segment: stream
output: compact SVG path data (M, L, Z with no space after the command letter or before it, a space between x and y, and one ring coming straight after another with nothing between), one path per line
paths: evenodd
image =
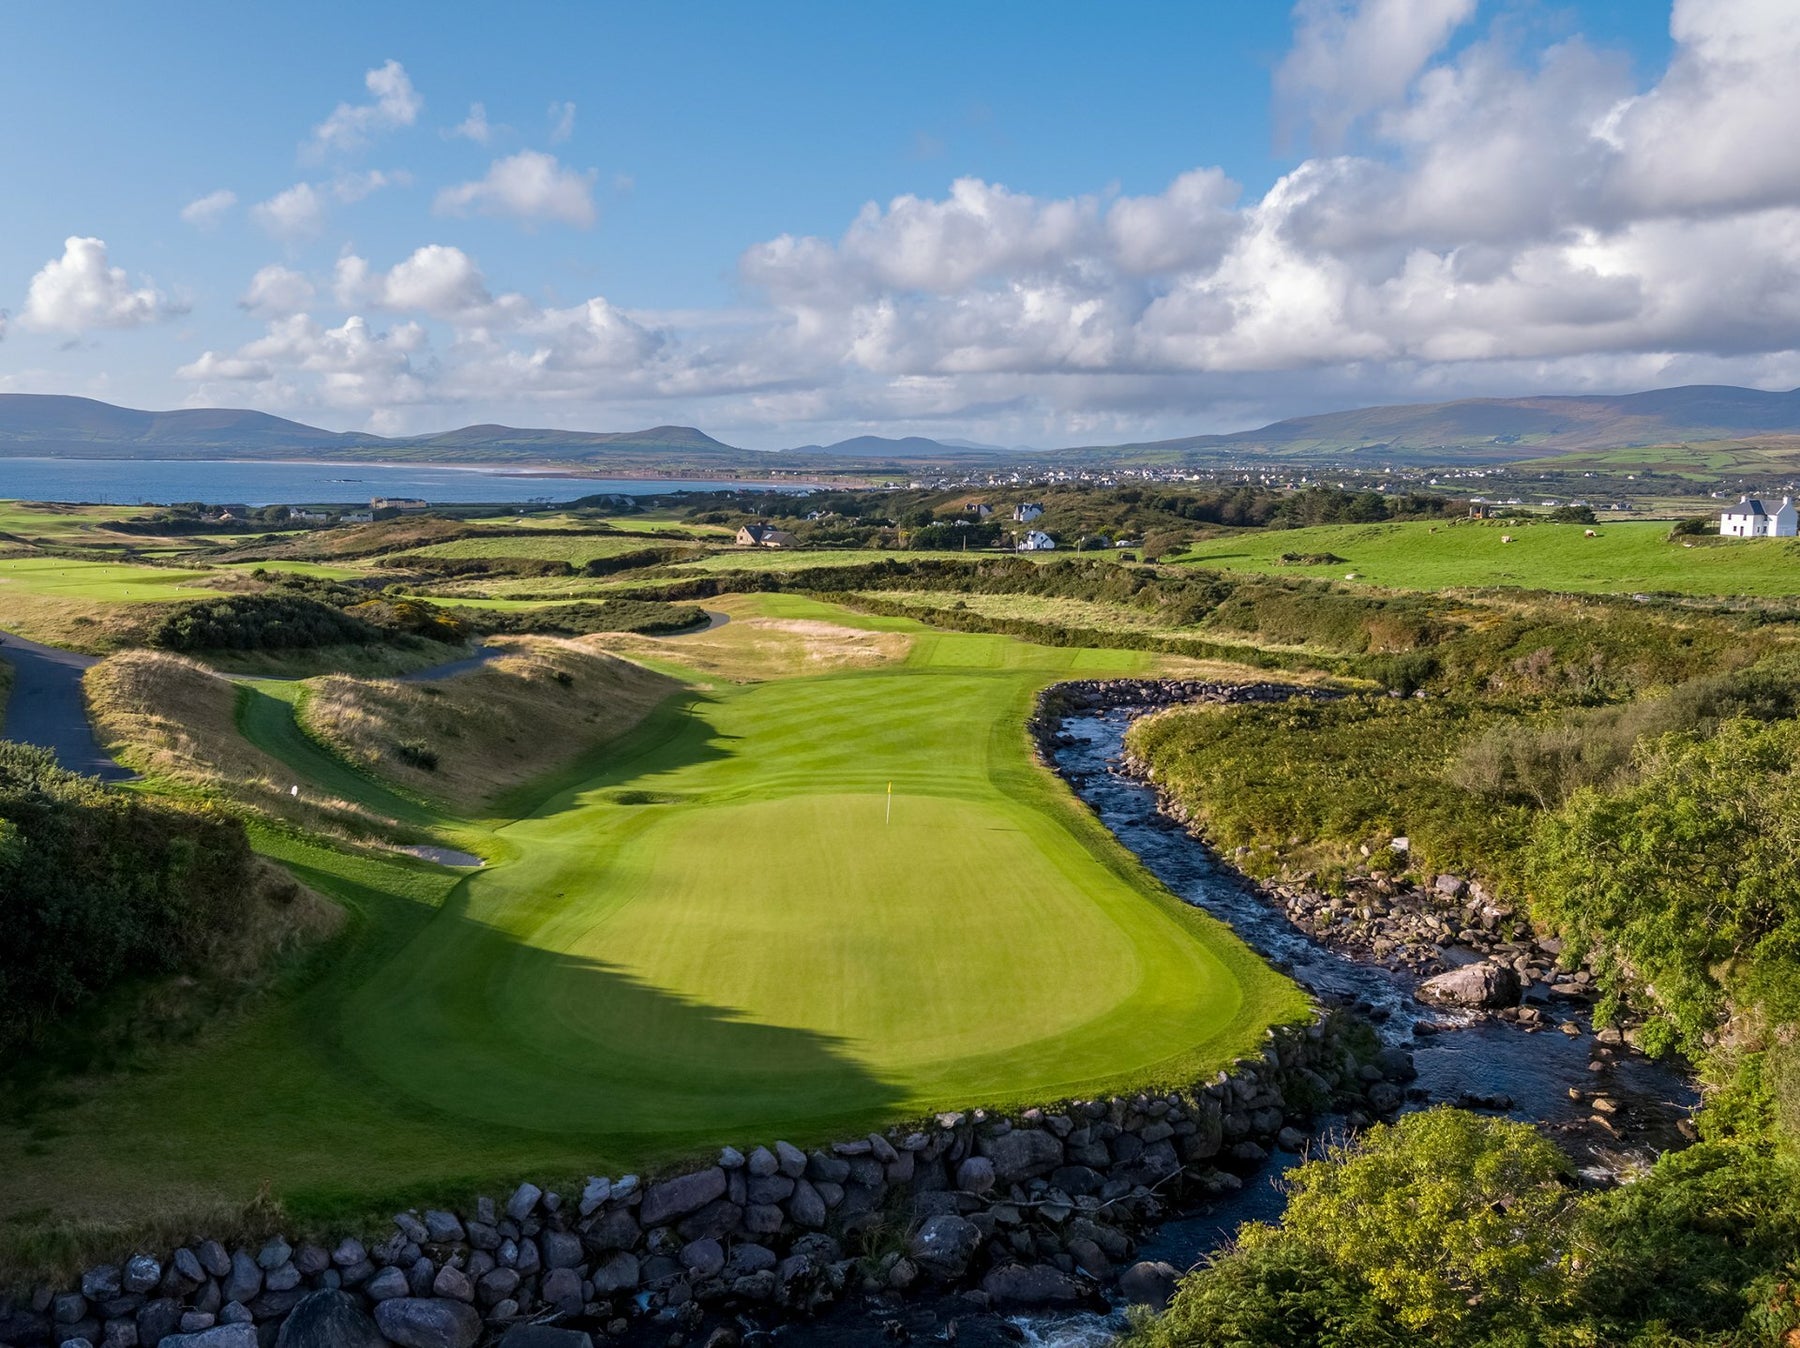
M1418 1074L1408 1097L1417 1106L1471 1096L1511 1098L1509 1117L1534 1122L1562 1146L1586 1178L1597 1183L1624 1178L1643 1170L1664 1150L1684 1144L1678 1125L1698 1102L1697 1091L1677 1068L1624 1052L1594 1071L1595 1037L1583 1011L1564 1013L1582 1028L1579 1037L1420 1004L1413 995L1417 977L1350 958L1303 933L1201 842L1159 812L1155 789L1118 771L1125 732L1140 709L1121 708L1066 717L1052 764L1119 840L1174 894L1227 922L1247 944L1326 1003L1358 1006L1375 1023L1385 1043L1411 1051ZM876 1316L847 1304L817 1319L745 1334L745 1343L773 1343L795 1348L836 1348L895 1341L946 1342L945 1322L956 1316L955 1342L962 1346L1020 1343L1046 1348L1101 1348L1116 1341L1125 1324L1123 1310L1002 1316L960 1308L919 1303ZM1237 1192L1164 1223L1143 1241L1137 1259L1165 1261L1184 1271L1229 1242L1242 1222L1279 1219L1285 1201L1279 1182L1281 1172L1304 1158L1277 1151L1267 1168ZM1572 1096L1602 1090L1620 1104L1618 1137L1592 1122L1592 1107ZM1342 1117L1319 1119L1311 1151L1344 1136ZM1414 1035L1419 1022L1437 1025L1438 1033Z

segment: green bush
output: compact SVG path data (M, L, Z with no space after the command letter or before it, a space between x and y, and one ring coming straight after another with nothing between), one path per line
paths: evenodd
M154 648L174 651L298 649L340 644L369 644L381 641L383 636L372 624L312 598L294 594L266 593L230 596L187 604L167 615L151 629L146 640Z
M255 888L255 864L242 824L220 812L159 804L59 769L47 751L0 740L0 930L0 1054L21 1048L116 984L189 967L223 933L238 928Z

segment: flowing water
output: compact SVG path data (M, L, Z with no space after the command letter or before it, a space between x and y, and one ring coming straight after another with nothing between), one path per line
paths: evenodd
M1511 1096L1511 1116L1544 1126L1593 1180L1625 1176L1649 1164L1661 1150L1681 1144L1677 1126L1698 1099L1678 1070L1634 1056L1619 1057L1603 1073L1589 1070L1595 1041L1585 1021L1579 1037L1426 1008L1414 999L1415 977L1356 960L1323 945L1299 929L1184 829L1158 812L1155 789L1117 771L1133 708L1068 717L1053 764L1105 824L1174 894L1228 922L1245 942L1324 1001L1360 1005L1375 1020L1386 1043L1412 1051L1419 1076L1412 1086L1414 1101L1455 1100L1464 1093ZM1100 1348L1115 1341L1126 1325L1122 1310L1011 1316L969 1313L968 1304L945 1298L873 1314L850 1303L812 1322L784 1324L746 1334L745 1340L803 1348L838 1348L900 1341L945 1342L954 1318L958 1348L1017 1343L1046 1348ZM1304 1158L1278 1152L1264 1172L1246 1182L1242 1190L1163 1224L1145 1240L1137 1256L1187 1269L1229 1241L1243 1222L1277 1220L1285 1203L1279 1174ZM1620 1117L1632 1120L1627 1140L1615 1139L1591 1123L1589 1107L1570 1096L1602 1089L1622 1106ZM1312 1150L1342 1139L1344 1119L1319 1120ZM1414 1025L1424 1019L1443 1026L1442 1033L1415 1038Z

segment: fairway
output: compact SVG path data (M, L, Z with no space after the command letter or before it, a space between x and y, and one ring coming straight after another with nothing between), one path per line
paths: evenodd
M1023 726L1035 689L1058 677L1146 669L1143 653L1054 650L855 615L791 595L750 600L769 623L905 633L881 664L733 685L698 674L632 732L555 781L516 794L500 818L434 820L299 737L283 699L251 697L242 729L307 784L354 794L487 856L493 865L464 879L408 859L351 856L302 839L266 835L263 845L353 910L356 932L302 991L133 1075L63 1103L48 1134L0 1133L0 1217L57 1197L62 1210L243 1199L266 1177L294 1213L359 1211L387 1195L646 1165L728 1142L817 1141L947 1108L1051 1102L1073 1095L1195 1082L1257 1044L1265 1025L1305 1014L1303 997L1214 921L1167 895L1030 754ZM680 669L681 637L658 645L659 667Z
M1249 532L1202 541L1177 560L1206 567L1341 580L1354 570L1360 583L1392 588L1430 589L1492 587L1592 593L1666 593L1702 596L1791 596L1800 593L1800 540L1777 540L1670 540L1668 521L1604 521L1592 527L1574 524L1478 522L1430 523L1424 521ZM1344 560L1327 564L1289 565L1279 561L1283 553L1306 555L1332 554Z

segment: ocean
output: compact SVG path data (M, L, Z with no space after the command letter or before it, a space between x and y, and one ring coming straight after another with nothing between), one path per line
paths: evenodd
M590 478L508 468L455 467L440 465L274 461L104 460L45 458L0 458L0 498L121 505L193 501L242 504L366 505L371 497L412 497L438 504L567 501L594 494L648 495L679 491L707 491L743 487L782 490L804 489L803 484L748 481Z

